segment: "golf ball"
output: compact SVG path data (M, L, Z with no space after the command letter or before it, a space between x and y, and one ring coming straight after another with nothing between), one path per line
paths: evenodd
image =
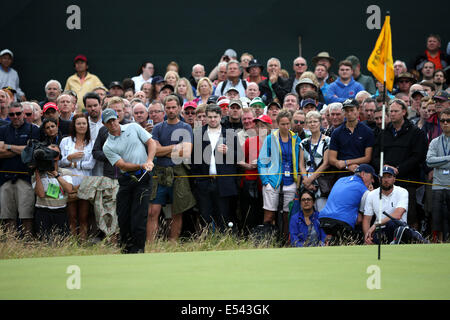
M233 223L231 222L229 222L228 225L228 227L232 228L233 227Z

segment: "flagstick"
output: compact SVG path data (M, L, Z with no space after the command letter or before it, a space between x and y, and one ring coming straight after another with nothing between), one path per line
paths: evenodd
M382 196L381 179L383 175L384 155L384 139L385 121L386 99L386 60L384 66L384 81L383 100L382 121L382 125L380 147L380 169L379 178L380 182L379 191L379 210L377 232L378 230L378 261L381 257L381 232L382 210Z

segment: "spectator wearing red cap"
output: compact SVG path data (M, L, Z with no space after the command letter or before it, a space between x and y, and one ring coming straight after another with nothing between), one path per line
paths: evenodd
M70 90L74 91L78 97L83 97L87 93L91 91L97 87L104 87L104 85L97 76L88 72L88 62L86 56L82 55L77 55L74 60L74 65L76 73L71 76L67 79L64 91ZM82 99L78 99L78 105L77 112L80 112L84 109L84 105Z
M51 102L47 102L43 107L43 116L44 120L50 118L54 119L57 123L58 127L58 130L62 137L68 136L70 127L71 121L65 120L60 117L60 114L59 109L56 104L57 103ZM41 127L41 138L43 138L44 132Z
M195 102L191 101L190 102L186 102L183 106L182 114L186 123L190 125L193 130L194 126L194 125L196 117L196 112L197 105Z

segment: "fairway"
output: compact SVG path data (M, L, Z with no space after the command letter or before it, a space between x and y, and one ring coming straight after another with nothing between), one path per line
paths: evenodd
M128 255L78 256L6 260L0 261L0 299L156 299L160 300L181 299L195 300L262 299L284 300L297 299L450 299L450 244L435 245L415 245L383 246L381 260L377 260L377 246L265 249L226 251L174 253L159 253ZM380 266L381 273L381 289L369 290L366 285L368 277L367 268L372 265ZM67 290L66 282L70 275L65 272L71 264L80 267L81 289Z

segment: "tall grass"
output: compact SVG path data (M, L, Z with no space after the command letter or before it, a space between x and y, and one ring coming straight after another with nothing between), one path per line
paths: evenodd
M49 237L50 241L42 241L35 238L25 238L17 232L8 230L3 226L0 226L0 259L12 259L45 257L68 256L102 255L111 254L121 254L121 248L109 239L105 239L95 244L92 238L80 243L79 239L73 236L62 236L58 234L53 234ZM188 238L181 238L176 242L166 240L161 234L153 243L147 243L145 253L170 252L184 252L203 251L226 250L251 249L258 248L279 248L280 244L275 236L268 236L262 239L249 238L241 237L230 231L224 233L212 232L210 228L203 228L199 235L193 235Z

